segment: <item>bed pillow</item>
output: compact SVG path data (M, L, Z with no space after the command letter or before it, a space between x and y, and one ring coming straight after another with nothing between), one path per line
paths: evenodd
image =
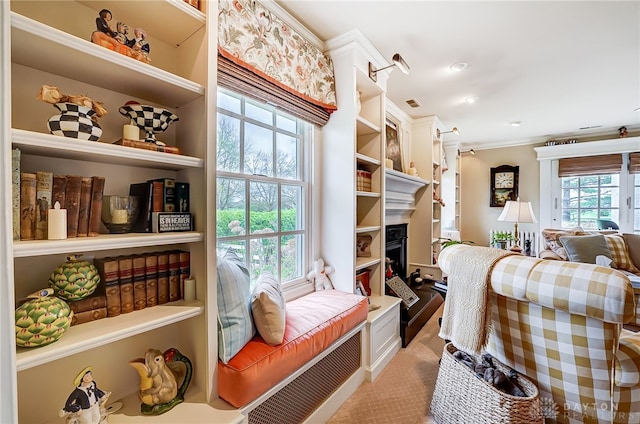
M559 237L561 243L566 251L569 261L574 262L587 263L596 264L596 256L601 255L605 256L610 259L612 259L612 254L604 235L583 235L581 236L563 236Z
M611 251L613 263L615 268L633 273L640 272L640 270L634 264L630 256L628 248L624 238L621 235L618 234L614 235L605 235L606 240Z
M218 349L220 361L227 364L251 339L255 334L255 329L252 318L250 296L251 298L249 273L243 261L232 250L228 250L223 257L217 256L217 296L218 318Z
M277 345L282 343L284 336L286 321L286 302L281 289L281 284L271 272L263 272L258 279L251 298L251 306L255 325L259 333L266 343L270 345Z

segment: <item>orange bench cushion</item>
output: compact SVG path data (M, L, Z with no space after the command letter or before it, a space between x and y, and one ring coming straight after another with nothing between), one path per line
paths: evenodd
M283 343L270 347L258 334L226 364L218 360L218 378L219 396L235 407L242 407L254 400L290 375L327 348L334 342L366 319L368 311L368 303L365 297L335 290L322 290L313 293L286 303L286 325Z

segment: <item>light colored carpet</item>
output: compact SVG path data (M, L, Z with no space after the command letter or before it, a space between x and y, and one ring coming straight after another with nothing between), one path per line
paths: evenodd
M438 318L442 316L444 303L433 315L406 348L400 350L375 381L363 383L356 391L341 407L328 422L328 424L354 424L358 423L377 424L397 423L410 424L420 424L435 423L428 413L438 371L439 362L444 346L444 341L438 337Z

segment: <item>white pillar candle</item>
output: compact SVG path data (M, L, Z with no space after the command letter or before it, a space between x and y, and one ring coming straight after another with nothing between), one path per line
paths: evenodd
M61 240L67 238L67 210L60 207L60 204L57 200L53 208L48 210L48 240Z
M409 168L408 171L408 175L412 176L416 176L417 174L417 169L415 168Z
M393 168L393 161L390 159L385 159L385 164L386 168Z
M139 135L140 131L138 127L134 125L126 124L128 125L124 125L123 130L123 138L125 139L139 141Z
M188 278L184 280L184 299L186 302L190 302L195 301L196 297L196 282L194 278Z
M111 222L114 224L126 224L127 222L127 210L125 209L113 209L111 215Z

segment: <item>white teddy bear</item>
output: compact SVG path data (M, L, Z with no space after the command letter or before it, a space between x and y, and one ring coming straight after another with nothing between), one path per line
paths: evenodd
M313 270L307 274L307 278L314 283L315 289L316 291L328 289L333 289L333 287L329 275L334 272L334 268L331 266L325 266L323 259L319 259L314 262L313 266Z

